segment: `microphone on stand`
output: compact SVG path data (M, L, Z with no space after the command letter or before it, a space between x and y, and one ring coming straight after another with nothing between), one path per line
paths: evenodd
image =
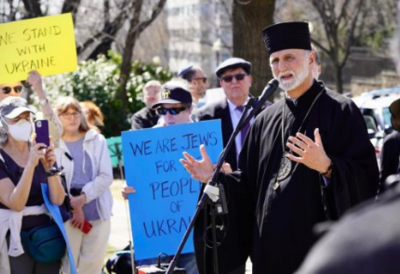
M254 106L253 111L250 113L253 114L258 114L258 113L269 97L275 92L279 85L279 81L275 79L271 79L268 83L263 90L261 95L259 96L257 101Z

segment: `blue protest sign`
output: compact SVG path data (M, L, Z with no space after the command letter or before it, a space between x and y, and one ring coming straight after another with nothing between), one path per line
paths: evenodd
M135 260L155 258L162 252L171 255L175 253L195 211L200 192L201 183L191 178L190 174L185 170L179 161L183 157L182 152L186 151L195 157L201 158L199 148L201 144L205 145L211 160L215 163L223 148L221 130L221 123L219 119L210 121L125 132L122 133L122 147L126 179L128 185L136 188L136 193L129 195L129 204L131 215L131 224L134 242L135 254ZM191 235L184 248L182 253L193 252L192 236Z

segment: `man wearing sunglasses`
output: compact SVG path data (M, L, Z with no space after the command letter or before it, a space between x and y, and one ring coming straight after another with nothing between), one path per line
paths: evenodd
M195 108L199 108L206 104L206 91L209 86L207 80L207 78L202 68L198 66L190 65L186 65L188 66L183 67L178 74L178 76L187 81L188 81L190 90Z
M215 71L215 73L220 80L220 84L224 91L226 98L217 102L204 106L194 113L198 117L199 121L203 121L217 119L221 119L223 142L224 146L226 145L243 112L243 107L250 97L249 97L252 80L251 73L251 63L241 58L229 58L220 64ZM245 134L244 133L237 136L235 140L235 144L230 150L227 156L226 160L231 166L233 170L237 170L237 161L240 150L244 141Z
M0 101L10 96L20 97L19 96L23 89L23 86L21 82L17 81L19 82L14 82L1 85L0 86L0 91L1 89L0 96Z
M219 119L221 120L223 143L225 147L243 112L243 107L250 98L250 90L252 82L251 69L251 63L241 58L229 58L220 64L214 72L220 80L220 84L227 98L201 107L195 114L200 121ZM245 273L246 251L238 248L237 242L245 242L247 235L241 231L244 224L238 217L244 214L244 209L241 205L240 196L230 186L226 186L226 193L228 202L229 222L216 224L222 230L217 233L224 233L226 235L218 248L218 257L220 273L229 273L240 274ZM240 152L250 125L247 125L235 139L235 143L228 152L226 160L233 170L237 169L238 157ZM211 261L204 258L210 258L211 249L207 249L205 253L201 250L205 250L201 240L198 239L196 247L196 255L198 262L198 266L201 273L210 273L212 266ZM200 239L203 237L203 231L200 226L196 226L194 237ZM199 223L206 222L208 226L208 221L204 221L199 215ZM207 270L203 268L205 260L207 264Z
M185 87L183 83L171 81L163 85L161 92L162 99L158 103L153 105L152 109L153 109L163 118L161 122L155 127L168 126L192 122L191 118L192 104L192 97L190 91Z
M60 136L62 135L62 127L57 115L55 115L50 105L45 92L43 88L42 78L38 71L33 70L28 73L28 77L26 81L19 81L2 84L0 86L0 101L10 96L20 97L25 88L31 89L35 92L38 97L43 116L43 118L49 121L49 131L53 145L58 148Z

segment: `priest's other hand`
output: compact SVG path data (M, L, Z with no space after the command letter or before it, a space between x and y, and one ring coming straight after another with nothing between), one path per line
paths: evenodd
M226 174L229 174L233 172L233 171L230 164L228 162L224 162L220 170L220 172L222 172ZM216 168L216 164L214 164L213 166L214 170Z
M296 134L296 137L290 136L287 143L287 147L300 156L298 157L291 154L287 154L287 157L292 161L304 164L308 167L321 173L325 173L329 168L331 163L331 159L326 155L321 139L320 133L317 127L314 132L315 142L311 139L303 134L299 133Z
M188 153L187 152L183 152L185 159L180 159L180 161L183 165L186 170L191 174L192 178L193 178L202 182L207 183L211 178L214 170L213 165L207 153L206 149L204 145L200 145L200 151L202 158L201 160L197 160Z

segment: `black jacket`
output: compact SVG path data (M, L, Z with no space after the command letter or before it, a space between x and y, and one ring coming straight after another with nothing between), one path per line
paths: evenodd
M159 115L153 110L146 107L144 107L133 115L131 118L131 127L133 130L145 128L150 128L157 124L159 117Z

